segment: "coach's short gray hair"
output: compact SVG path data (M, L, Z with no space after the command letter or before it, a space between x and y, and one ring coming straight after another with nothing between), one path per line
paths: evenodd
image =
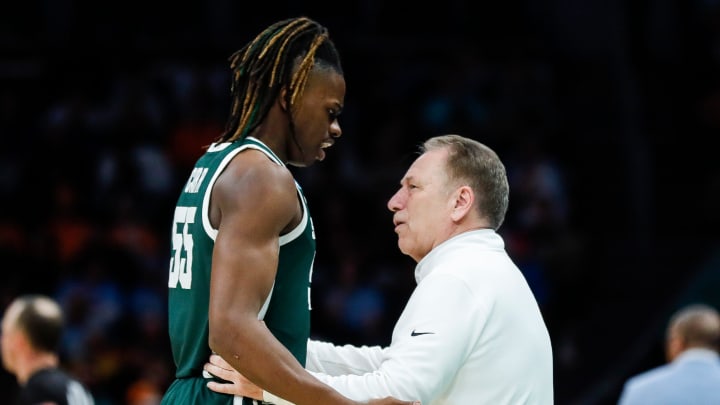
M447 173L450 181L469 186L473 190L477 203L477 208L481 217L487 218L494 230L498 230L504 221L509 203L509 186L505 167L496 153L489 147L475 140L455 134L449 134L430 138L421 145L420 149L422 153L433 150L447 148L449 153L446 164Z

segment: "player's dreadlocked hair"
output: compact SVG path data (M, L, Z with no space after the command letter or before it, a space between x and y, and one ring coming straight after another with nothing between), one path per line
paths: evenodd
M245 137L255 129L265 117L283 87L288 88L286 101L290 111L304 90L309 73L315 65L331 68L342 75L342 69L338 52L325 27L306 17L298 17L277 22L264 30L253 40L229 58L233 75L231 88L232 98L231 112L223 134L219 137L219 142L231 142ZM291 129L294 134L294 127L291 116Z

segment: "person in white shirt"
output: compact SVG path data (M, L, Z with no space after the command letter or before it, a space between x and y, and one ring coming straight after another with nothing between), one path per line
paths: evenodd
M421 401L423 405L512 404L550 405L554 402L552 346L547 328L536 300L523 275L506 252L503 239L497 232L504 220L509 200L509 186L504 165L494 151L477 141L457 135L444 135L428 139L420 148L421 153L401 180L399 189L387 203L392 212L400 250L417 262L415 273L417 285L395 326L389 347L341 346L310 340L306 368L319 379L349 398L361 401L384 396ZM287 402L253 385L215 354L204 369L230 383L209 382L208 386L212 391L243 395L281 405Z
M720 357L718 353L720 342L720 314L711 306L704 304L691 304L681 308L674 313L669 322L665 342L667 364L646 371L628 379L622 389L618 404L623 405L658 404L663 405L720 404Z

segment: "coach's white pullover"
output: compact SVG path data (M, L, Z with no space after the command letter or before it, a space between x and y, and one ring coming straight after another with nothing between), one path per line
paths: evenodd
M502 237L492 230L475 230L458 235L436 247L418 263L415 272L417 285L394 329L390 347L372 347L336 346L329 343L309 341L306 367L318 378L349 398L361 401L389 396L404 400L421 400L423 405L502 405L533 404L548 405L553 403L553 365L551 344L547 329L535 299L522 274L506 253Z

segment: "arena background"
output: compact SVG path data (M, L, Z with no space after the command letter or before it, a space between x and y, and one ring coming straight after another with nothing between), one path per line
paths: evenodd
M458 133L478 139L499 151L511 178L511 207L502 231L510 253L526 275L542 307L554 343L556 404L613 404L626 377L663 363L662 334L669 313L683 303L704 302L720 307L720 253L717 228L720 224L720 168L715 147L720 127L720 2L716 0L605 1L526 0L501 2L281 1L263 3L214 0L203 2L135 1L113 2L27 0L0 5L0 264L0 299L4 307L18 293L41 292L59 298L68 314L69 329L62 347L63 365L89 385L101 405L156 404L174 372L165 327L169 226L175 197L202 147L221 131L228 108L228 56L269 23L303 13L327 25L342 54L348 87L342 137L326 161L296 173L309 198L319 242L313 282L314 336L341 343L384 344L414 284L412 260L399 254L386 204L423 138L444 133ZM0 375L0 403L16 394L15 378L3 371Z

